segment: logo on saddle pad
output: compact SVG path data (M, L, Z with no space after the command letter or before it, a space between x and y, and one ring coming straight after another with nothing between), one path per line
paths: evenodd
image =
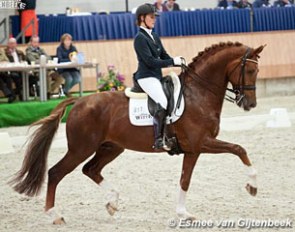
M136 93L131 91L131 88L127 88L125 91L125 95L130 98L129 103L129 119L132 125L139 126L152 126L153 124L153 118L151 114L149 113L148 104L148 97L146 93ZM168 115L167 120L167 124L173 123L174 122L178 120L181 116L184 110L184 99L182 95L181 97L181 101L179 107L177 108L177 104L179 95L181 90L181 84L178 76L173 72L172 72L168 75L170 75L174 86L174 91L173 95L175 100L174 101L174 105L173 110L170 117Z

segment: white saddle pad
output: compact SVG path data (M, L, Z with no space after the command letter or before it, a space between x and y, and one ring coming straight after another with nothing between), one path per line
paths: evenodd
M152 126L153 124L153 118L150 114L148 108L148 102L147 104L148 99L147 94L143 93L137 93L131 92L131 88L127 88L125 91L126 96L130 98L129 101L129 118L132 125L139 126ZM183 96L182 95L180 107L176 110L176 106L180 91L181 87L180 81L178 76L173 72L169 74L172 78L174 86L174 96L175 102L174 109L172 113L171 117L167 117L167 124L171 124L170 123L172 119L172 123L176 121L180 118L183 113L185 105Z

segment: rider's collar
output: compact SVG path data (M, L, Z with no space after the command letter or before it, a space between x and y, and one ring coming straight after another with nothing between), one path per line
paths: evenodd
M151 35L152 40L153 39L152 32L152 30L144 27L142 26L140 26L140 28L147 32L150 37Z

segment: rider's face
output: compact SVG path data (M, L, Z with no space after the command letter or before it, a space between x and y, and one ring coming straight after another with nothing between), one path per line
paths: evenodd
M155 14L148 14L147 16L146 14L145 20L146 26L151 29L153 29L155 25L156 19L156 18Z

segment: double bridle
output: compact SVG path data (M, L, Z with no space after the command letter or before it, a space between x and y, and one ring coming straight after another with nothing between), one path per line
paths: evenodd
M228 78L232 75L237 68L241 65L239 80L237 85L234 85L232 89L228 88L226 88L226 90L235 94L235 97L232 97L226 94L225 99L233 103L239 104L241 101L245 96L244 91L247 90L252 90L252 91L256 89L256 85L246 85L245 82L245 72L246 62L250 62L258 64L258 61L253 59L249 59L248 56L250 55L251 49L247 47L246 53L239 59L241 59L239 63L235 66L231 72L229 73ZM190 76L196 81L198 82L214 94L217 95L219 89L224 88L212 82L211 82L206 79L202 77L188 66L184 65L181 66L182 70L181 74L182 76L185 72ZM182 88L184 88L184 83L182 83Z
M245 67L247 62L251 62L257 64L258 64L258 61L251 59L248 58L249 55L251 50L250 48L247 48L247 50L243 57L242 56L241 60L230 73L228 76L229 78L237 68L240 64L241 66L240 74L239 78L238 85L234 85L232 89L228 88L226 90L235 94L235 98L232 97L226 94L226 95L225 99L233 103L239 104L245 96L244 91L244 90L248 90L252 91L256 90L256 86L254 85L246 85L245 82Z

